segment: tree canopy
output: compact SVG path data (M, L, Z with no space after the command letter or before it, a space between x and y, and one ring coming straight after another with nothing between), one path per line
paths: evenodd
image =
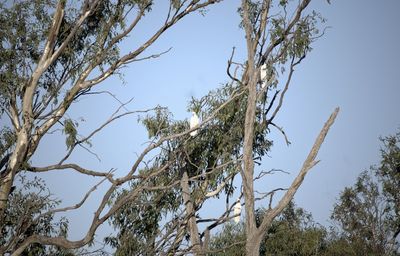
M374 166L360 174L355 184L351 187L346 187L341 194L339 202L336 203L332 214L332 219L338 224L339 230L338 235L339 239L337 249L339 248L349 255L368 254L375 254L394 255L399 254L399 235L400 231L399 226L400 217L399 210L400 174L399 170L400 162L400 132L396 134L382 138L381 161L378 165Z
M280 215L275 219L265 235L260 248L260 255L400 255L399 227L398 225L399 217L397 197L400 191L398 184L399 172L400 132L380 139L382 143L380 163L367 170L361 172L353 186L345 187L334 205L331 217L332 225L325 227L313 221L312 215L296 205L291 201ZM232 222L225 225L221 231L211 238L211 245L212 255L245 255L243 244L246 240L246 234L243 223L236 225ZM257 212L257 225L259 225L265 209L259 208Z
M310 216L290 203L309 170L318 163L316 156L340 109L334 110L323 126L301 168L292 183L273 207L274 190L265 192L271 203L260 210L255 210L256 193L253 182L272 172L260 171L257 175L255 167L271 149L273 143L269 137L270 129L277 129L289 145L286 135L275 119L281 109L297 66L305 59L312 48L312 43L324 33L318 29L325 22L319 13L308 9L311 0L293 1L262 1L242 0L238 13L245 36L246 59L237 62L234 48L227 64L228 82L203 97L193 98L188 107L200 116L201 122L195 127L190 127L188 120L174 120L168 108L157 106L150 109L129 111L122 100L113 114L101 125L84 136L79 134L79 121L68 117L68 111L81 97L101 93L95 89L110 77L121 74L123 66L161 56L164 52L147 55L147 51L162 35L186 16L196 12L202 12L223 0L170 0L161 23L138 47L123 47L136 32L135 28L153 8L157 8L156 1L148 0L73 1L59 0L20 1L0 4L1 37L0 54L0 115L9 122L2 127L0 145L0 232L0 254L19 255L33 253L44 255L54 253L70 255L93 243L97 229L108 222L117 229L117 233L106 238L105 242L115 248L117 255L148 254L187 254L204 255L209 252L210 231L235 217L233 210L236 201L231 198L235 191L240 193L239 202L243 201L245 218L241 233L245 229L244 252L248 255L259 255L260 251L275 253L279 249L291 254L299 242L295 240L286 240L295 243L281 249L261 246L266 236L283 239L285 233L319 238L324 232L315 227ZM129 115L139 116L140 123L147 129L149 141L129 169L119 176L113 170L93 170L72 160L71 155L78 147L90 151L91 139L110 123ZM75 204L61 208L40 180L24 180L17 182L26 173L38 175L58 170L71 170L100 180ZM68 220L58 216L81 207L98 187L105 182L107 187L94 211L90 224L85 234L76 241L68 238ZM62 159L49 159L53 164L38 167L32 161L43 138L54 132L58 132L65 137L66 150ZM202 218L201 208L206 201L217 198L225 199L225 211L211 218ZM302 243L302 252L306 254L313 250L319 250L320 243ZM235 177L241 181L240 188L233 185ZM390 194L391 186L388 181L385 191Z

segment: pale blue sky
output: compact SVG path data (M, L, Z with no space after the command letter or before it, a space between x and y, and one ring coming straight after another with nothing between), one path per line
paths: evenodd
M312 213L316 221L327 224L333 204L343 188L354 183L356 177L361 171L378 162L379 150L378 136L393 134L400 125L400 117L398 113L400 106L399 68L400 22L400 0L373 1L369 0L338 0L329 5L324 0L314 0L310 7L320 12L327 20L328 29L325 36L313 44L314 49L297 69L282 110L275 123L283 126L292 144L288 148L278 132L273 131L271 135L275 142L269 157L264 158L262 168L268 169L275 168L290 171L292 176L278 174L257 186L260 191L289 185L293 177L298 171L322 125L336 106L341 107L341 112L327 137L318 157L321 161L308 175L295 197L296 203ZM110 90L123 100L134 99L128 108L132 110L150 108L158 104L169 108L176 119L190 118L190 114L185 110L191 96L200 97L228 80L226 73L226 66L232 47L236 46L236 60L241 61L245 53L243 31L238 28L239 18L236 11L240 1L226 0L222 3L211 7L205 17L198 14L186 18L163 36L147 53L151 54L174 47L169 53L157 59L135 63L124 69L125 86L117 79L108 80L100 86L99 90ZM93 141L93 150L102 157L101 163L84 151L78 151L71 157L86 167L107 170L115 166L120 174L126 173L148 138L134 117L128 117L113 124L98 135ZM92 96L83 99L72 108L69 114L72 118L85 117L86 121L80 125L80 133L85 134L108 118L117 105L109 96ZM81 195L97 181L63 171L45 175L49 185L57 196L63 199L65 205L73 204L80 200ZM102 191L100 188L85 207L71 215L71 238L80 238L86 230ZM34 162L40 165L57 161L62 155L65 138L53 135L47 137L40 146L38 155ZM165 17L165 9L154 8L154 12L147 16L145 22L135 35L124 45L124 50L144 41L145 35L160 22L159 17ZM217 210L211 205L206 205L209 215Z

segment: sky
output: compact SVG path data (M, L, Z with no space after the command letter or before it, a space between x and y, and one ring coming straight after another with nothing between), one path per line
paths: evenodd
M317 135L334 108L339 106L341 110L324 143L317 158L322 161L309 172L295 196L295 202L313 214L315 220L324 225L329 225L329 219L334 203L345 186L351 186L360 172L379 162L380 136L394 134L400 126L400 110L399 59L400 33L398 27L400 23L400 0L375 1L371 0L337 0L329 4L325 1L313 0L309 8L321 13L327 20L325 25L329 27L324 36L312 45L313 50L295 71L293 81L285 99L283 107L276 120L276 124L283 127L292 144L287 146L279 131L272 130L271 137L274 141L274 146L268 157L264 158L258 170L280 169L290 172L290 175L278 174L257 184L257 189L267 191L277 187L288 187L300 169ZM124 83L116 77L101 84L97 90L109 90L124 102L134 98L127 108L131 110L149 109L157 105L167 106L176 119L188 119L190 115L186 108L191 96L199 97L227 82L226 67L232 48L236 48L235 61L242 61L246 55L244 34L238 25L240 21L236 11L240 1L226 0L221 3L210 7L205 16L197 14L186 17L159 39L145 54L151 55L172 48L169 52L156 59L134 63L122 70ZM106 171L115 167L117 175L126 173L148 141L147 135L137 120L137 115L119 120L105 129L93 140L92 150L100 157L102 161L80 149L72 155L71 161L77 161L86 167ZM84 135L106 120L118 106L116 100L106 95L98 95L83 98L73 106L68 114L72 118L84 118L79 127L79 133ZM82 177L68 170L49 173L43 176L55 196L63 199L63 205L75 204L88 189L96 183L98 179ZM88 222L106 186L102 186L93 195L86 206L72 214L67 215L70 219L70 238L79 240L87 229ZM41 144L32 162L40 166L53 163L63 156L65 138L55 134L47 136ZM161 23L160 17L165 17L165 6L159 5L149 14L135 33L121 48L126 51L139 44ZM219 208L214 204L206 204L205 215L214 214ZM106 234L113 231L108 227L102 227L98 234Z

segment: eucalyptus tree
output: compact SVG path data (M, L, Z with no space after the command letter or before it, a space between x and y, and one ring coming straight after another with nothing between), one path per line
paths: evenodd
M94 171L69 161L72 151L86 143L108 124L124 116L139 113L132 111L124 111L125 103L121 105L110 118L86 137L78 136L77 125L73 120L66 118L68 109L83 95L89 95L96 86L121 71L121 67L133 62L160 56L162 54L142 55L164 32L188 14L201 10L219 0L170 0L164 23L142 44L126 53L122 53L119 47L154 6L151 0L87 1L78 4L65 1L17 1L13 6L1 5L1 50L2 59L1 68L1 114L12 124L3 130L4 139L1 145L0 229L8 236L2 240L0 251L18 255L33 244L52 245L67 249L83 247L91 242L98 227L108 220L119 229L116 237L108 237L105 241L116 247L119 254L179 254L192 253L203 256L208 251L210 230L234 218L232 214L235 202L231 203L229 199L234 190L233 179L240 174L245 205L246 255L258 255L262 240L275 217L280 214L293 197L308 171L317 163L315 159L319 149L338 112L337 108L324 126L298 175L276 207L267 206L260 225L256 226L254 181L265 177L266 171L254 176L254 161L265 156L272 144L267 135L271 128L277 128L289 143L282 128L275 123L296 66L304 59L311 48L311 43L322 34L316 31L321 17L315 12L305 13L310 0L305 0L295 3L288 1L257 1L243 0L239 11L246 37L247 57L243 63L234 62L234 51L228 62L227 73L230 80L225 86L191 102L189 109L201 117L201 122L192 128L187 121L172 120L167 110L159 107L141 112L152 113L141 119L149 134L150 141L123 177L116 177L112 172ZM54 236L50 233L21 234L17 223L10 226L7 218L10 205L9 201L16 175L24 171L38 173L61 169L72 169L83 174L97 177L110 184L94 213L90 226L83 238L77 241L68 240L64 235ZM43 137L60 122L66 136L67 152L61 160L52 165L41 167L31 165L30 161ZM206 200L224 195L226 199L225 211L212 218L201 218L200 211ZM28 225L34 225L49 216L81 207L97 186L85 193L80 202L70 207L43 209L29 220ZM275 190L265 194L272 200ZM286 81L277 78L286 76ZM295 10L292 16L288 10Z
M400 182L400 133L399 133L382 138L381 159L380 163L361 173L358 177L354 185L345 188L340 194L339 200L335 203L331 218L336 225L337 239L333 240L330 246L332 251L338 251L342 254L353 255L363 254L390 255L399 255L400 251L400 243L399 239L400 229L400 200L400 190L399 186Z
M149 132L149 136L155 140L162 138L170 138L156 159L143 172L153 173L164 168L168 171L161 175L153 176L153 185L159 186L148 195L142 204L133 201L120 211L117 218L112 217L112 222L120 231L116 237L109 237L107 241L117 248L117 252L133 254L132 248L140 249L139 254L157 254L163 252L176 254L193 253L197 255L203 255L209 252L210 230L237 217L233 213L236 200L229 201L235 188L232 180L240 174L245 207L244 229L246 233L245 250L246 255L259 255L261 244L274 219L282 212L292 199L308 171L319 162L315 159L320 148L340 109L335 109L323 127L299 173L289 188L279 188L264 193L264 197L270 197L270 203L262 214L262 220L258 226L254 202L259 199L255 196L254 182L265 177L269 172L263 171L255 175L255 161L261 160L271 148L272 142L268 137L269 129L279 129L288 145L289 141L284 131L274 120L281 108L295 69L311 50L311 44L324 33L318 31L318 27L323 20L318 13L305 11L311 1L301 1L297 4L289 1L255 1L243 0L239 12L242 18L241 25L245 33L247 49L247 58L242 64L235 60L235 48L228 62L227 72L230 82L201 98L192 100L188 109L201 116L202 121L197 127L193 125L190 131L198 131L188 138L174 135L184 132L188 124L177 121L170 120L168 114L160 112L143 120ZM225 195L225 212L212 218L201 218L201 206L211 197L220 197ZM150 209L154 219L143 227L143 216L148 212L148 208L130 210L136 206L149 204L157 198L163 198L158 209ZM155 231L148 236L130 243L139 229ZM280 190L287 191L276 206L272 207L273 195ZM156 190L164 191L169 187L174 195L166 198L167 194L163 191L160 195ZM137 190L142 184L133 182L131 189ZM170 225L160 226L161 221L169 220ZM122 191L118 198L128 192ZM294 10L292 16L287 10ZM169 239L160 239L160 235Z
M236 82L232 81L200 98L191 100L188 108L201 114L202 121L198 127L193 127L190 131L197 130L195 135L175 137L176 134L185 133L189 126L188 121L172 120L168 111L160 110L142 120L148 131L149 137L155 140L167 137L171 138L162 146L159 155L139 171L143 176L147 173L152 174L148 182L152 187L146 188L146 194L142 197L132 201L119 210L111 219L111 223L119 230L118 234L107 238L105 241L117 249L117 253L134 255L171 253L176 254L193 253L200 255L207 253L209 244L210 231L220 225L228 222L234 218L233 211L234 203L230 199L235 189L233 181L240 171L242 163L242 156L246 93L246 89ZM202 217L202 210L204 202L219 197L218 204L226 202L224 211L209 218ZM253 149L260 154L265 155L272 144L265 135L260 134ZM132 190L136 190L143 186L143 182L131 182L130 188L117 192L115 198L119 200Z
M302 208L298 207L291 201L284 210L277 217L272 223L267 232L266 236L261 243L260 252L261 255L325 255L327 239L327 233L324 227L314 222L312 215ZM246 235L243 221L239 226L232 223L225 224L221 231L211 238L211 251L210 255L245 255L245 249ZM260 226L266 209L260 208L256 210L256 225Z
M92 171L75 163L67 163L72 151L86 142L106 125L123 116L135 112L116 113L105 123L86 137L78 137L75 123L66 116L71 106L83 95L90 95L91 90L111 77L120 73L121 67L137 61L158 57L160 53L145 56L144 52L171 27L188 15L220 1L214 0L169 1L163 22L142 44L125 52L120 49L121 43L126 42L146 15L154 6L153 0L122 0L108 1L90 0L82 1L50 0L22 1L5 2L0 3L0 41L0 84L0 107L2 122L11 124L2 126L1 161L0 192L0 228L3 234L10 234L1 240L0 253L11 253L16 256L33 244L53 245L65 248L78 248L91 242L98 227L119 209L132 195L107 208L107 203L115 190L124 183L132 179L138 164L134 165L125 177L115 178L111 172ZM103 178L110 182L110 186L94 215L89 229L84 237L77 241L70 241L64 236L53 236L49 233L34 232L27 236L19 233L28 230L19 228L19 222L10 227L11 196L18 174L24 171L39 173L62 169L72 169L83 174ZM65 157L53 165L41 167L31 166L30 160L35 154L40 143L50 130L61 123L67 138L67 151ZM70 207L50 209L46 206L25 225L35 225L52 214L75 209L81 206L94 188L83 196L82 202ZM150 146L144 155L157 146ZM142 162L140 156L136 163Z
M259 226L256 225L254 179L258 179L261 175L255 176L254 159L258 157L253 150L258 133L264 133L270 127L274 127L281 131L287 142L286 136L282 128L275 123L275 118L281 109L285 95L291 82L296 66L300 64L311 50L311 45L322 33L318 29L319 24L324 21L317 12L306 10L312 0L304 0L296 2L288 1L273 1L269 0L261 1L242 0L240 12L242 17L242 25L244 29L247 49L247 55L246 62L242 64L244 71L238 76L231 75L231 77L247 89L248 94L247 98L244 128L243 155L243 169L241 173L245 205L246 255L259 255L260 245L274 218L280 214L292 199L297 190L302 183L307 172L319 162L315 159L325 138L340 109L336 108L324 125L314 143L297 176L280 200L272 207L271 201L275 191L266 194L270 196L270 203L265 212L263 220ZM258 129L260 122L264 125L263 129ZM275 104L275 98L279 98L278 103ZM278 81L277 76L284 77Z

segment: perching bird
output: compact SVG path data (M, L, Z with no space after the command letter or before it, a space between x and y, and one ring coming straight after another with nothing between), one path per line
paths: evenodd
M238 198L236 203L234 207L234 211L233 212L235 217L234 218L235 223L239 223L240 222L241 208L240 198Z
M267 81L266 82L267 78L267 66L265 62L261 67L260 70L260 79L262 83L261 82L261 87L264 88L265 88Z
M199 119L198 115L194 112L192 112L192 116L190 120L190 129L194 128L199 125ZM198 132L198 130L193 130L195 131L190 132L191 137L192 136L196 136Z

